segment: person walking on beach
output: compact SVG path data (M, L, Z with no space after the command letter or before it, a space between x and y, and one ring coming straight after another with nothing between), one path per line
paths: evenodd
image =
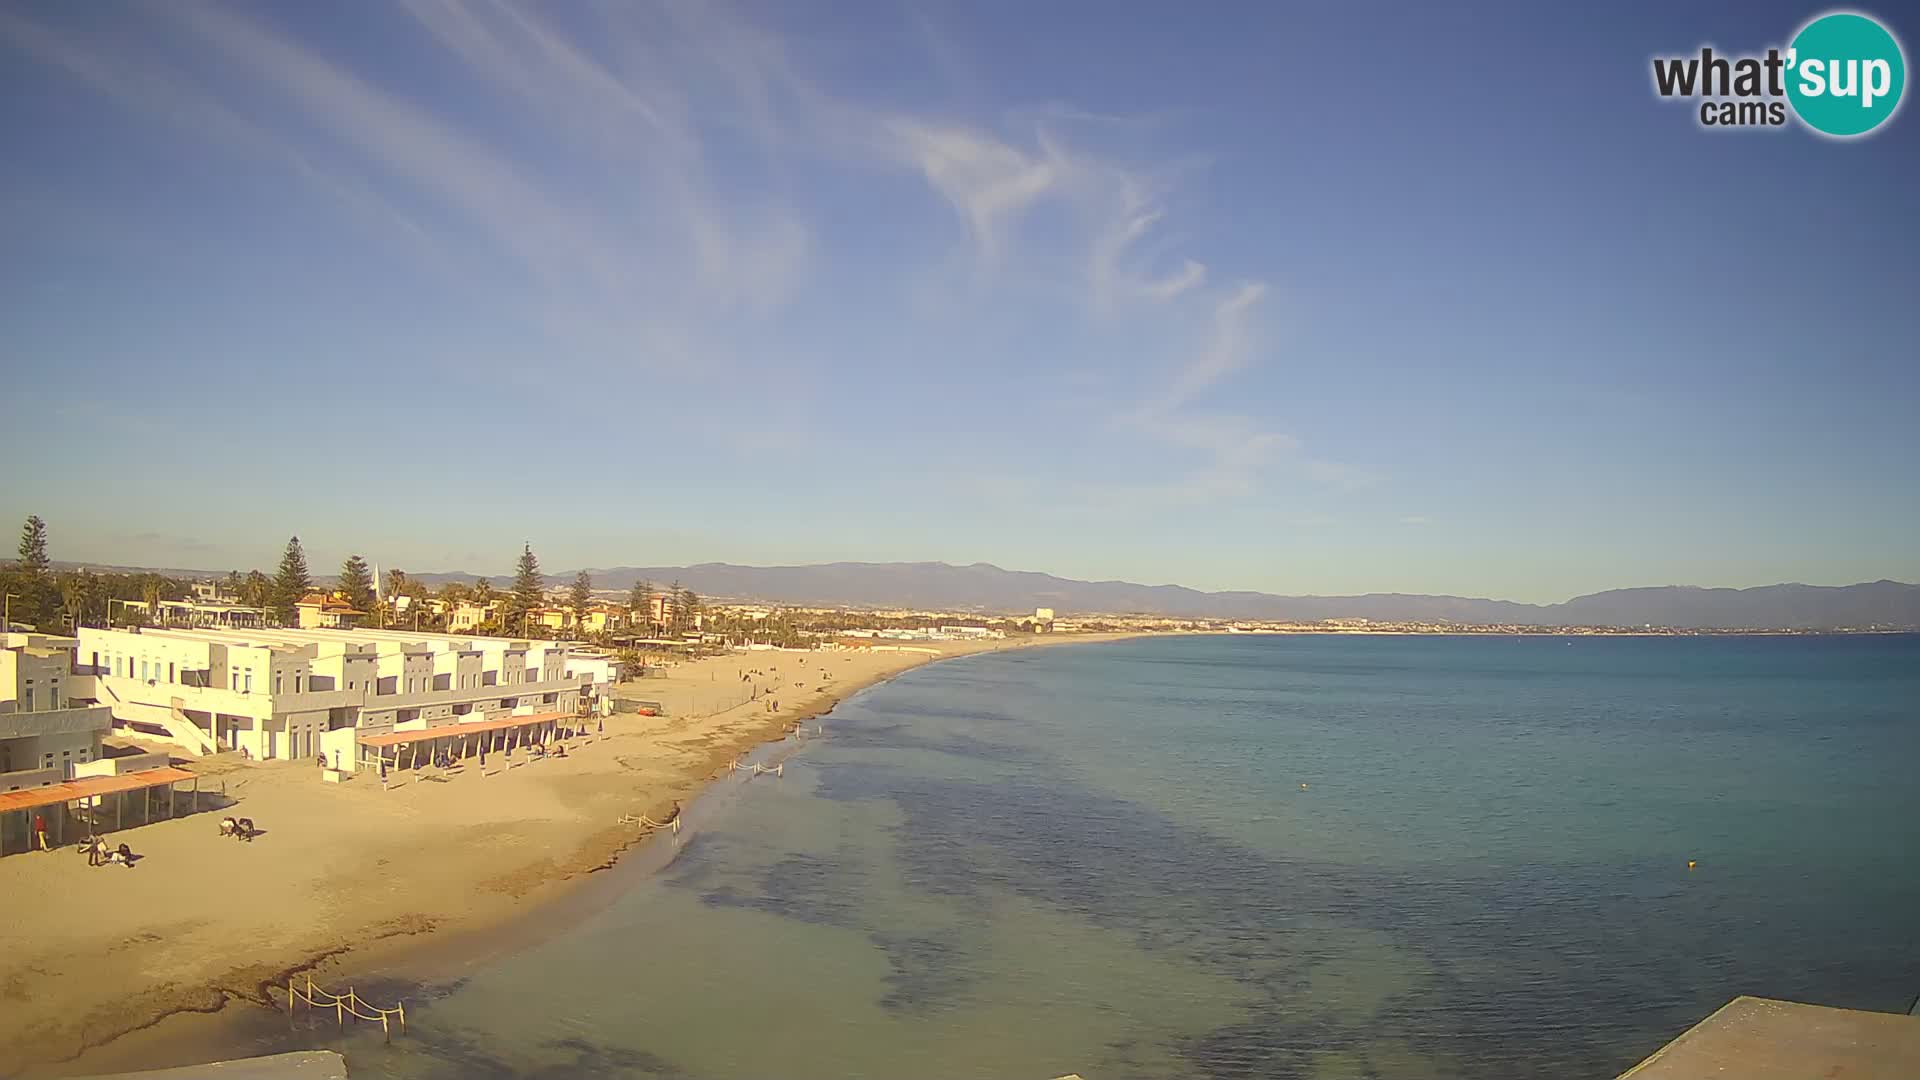
M100 865L100 845L97 838L91 835L86 839L86 844L90 867L96 867Z
M384 792L388 789L388 769L386 761L382 756L379 766L379 778Z
M34 820L34 827L35 842L39 850L45 851L50 849L47 839L47 831L44 815L36 814Z

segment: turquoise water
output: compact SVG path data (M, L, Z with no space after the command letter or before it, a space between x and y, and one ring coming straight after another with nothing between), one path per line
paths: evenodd
M926 667L852 699L824 721L825 737L768 751L789 760L784 777L738 780L693 807L673 861L569 919L565 930L408 993L411 1032L390 1048L316 1029L259 1028L252 1046L342 1045L359 1071L402 1077L1045 1078L1076 1070L1087 1077L1611 1077L1737 993L1902 1011L1920 986L1920 636L1789 638L1234 637L1147 640L986 655Z

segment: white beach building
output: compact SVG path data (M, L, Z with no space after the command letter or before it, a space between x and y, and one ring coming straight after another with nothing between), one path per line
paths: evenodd
M554 642L369 629L336 630L283 628L83 629L78 633L77 670L91 675L91 693L118 721L146 735L169 739L195 755L242 749L255 758L308 759L325 755L351 770L359 736L535 714L575 716L591 709L610 687L594 666L570 674L569 653L578 646Z

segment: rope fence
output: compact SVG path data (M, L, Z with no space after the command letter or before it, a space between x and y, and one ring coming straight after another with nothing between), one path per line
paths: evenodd
M756 763L750 765L744 764L736 759L728 763L727 768L729 772L740 771L749 771L751 775L772 774L778 776L783 776L784 762L771 767Z
M316 986L310 974L307 974L304 990L290 978L287 986L289 1016L293 1016L296 1005L303 1002L311 1008L335 1011L337 1024L343 1027L345 1018L350 1015L357 1019L381 1023L384 1037L390 1042L392 1032L391 1021L397 1017L400 1029L404 1034L405 1020L404 1002L399 1002L391 1009L382 1009L359 998L351 985L347 995L336 995Z
M681 827L681 819L678 815L665 822L657 821L644 814L637 815L631 814L624 814L618 820L617 824L633 826L648 831L667 829L677 835Z

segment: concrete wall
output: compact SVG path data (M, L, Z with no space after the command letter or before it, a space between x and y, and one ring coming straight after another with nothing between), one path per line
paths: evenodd
M171 760L169 754L157 752L99 758L75 769L75 777L119 775L167 767Z
M97 759L100 753L102 729L59 731L39 735L0 739L0 772L31 770L54 770L59 781L70 778L75 767Z
M62 782L65 778L59 765L52 768L7 771L0 771L0 792L23 790Z
M358 765L357 739L360 731L350 728L343 728L322 733L321 749L326 755L330 764L337 758L340 770L348 772L357 771Z
M70 667L67 653L63 650L30 648L26 649L0 649L0 712L29 712L65 708L70 696Z

